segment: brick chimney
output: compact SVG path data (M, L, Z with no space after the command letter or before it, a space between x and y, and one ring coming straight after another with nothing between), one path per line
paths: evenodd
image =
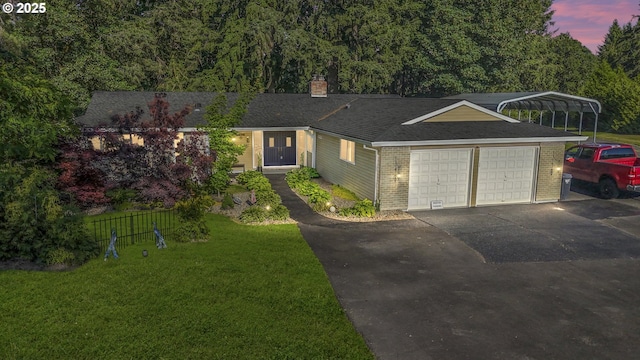
M310 83L310 91L311 97L327 97L328 91L328 84L323 75L315 75Z

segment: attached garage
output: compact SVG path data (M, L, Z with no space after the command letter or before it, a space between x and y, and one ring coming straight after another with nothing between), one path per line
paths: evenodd
M479 149L479 157L477 183L476 205L489 205L523 203L530 203L532 200L536 169L537 147L529 146L519 146L517 147L488 147Z
M409 209L430 209L433 201L442 202L442 206L447 208L458 207L465 207L469 205L469 189L471 170L472 149L444 149L440 150L416 150L411 152L410 157L409 182Z

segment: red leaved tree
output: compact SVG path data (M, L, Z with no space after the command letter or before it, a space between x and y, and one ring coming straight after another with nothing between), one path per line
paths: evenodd
M65 162L61 163L62 174L60 180L63 188L74 194L77 200L84 206L93 205L105 197L105 191L113 189L134 189L142 202L160 202L169 208L178 200L187 197L193 184L204 184L210 173L212 158L209 154L204 133L199 132L188 134L179 142L179 129L184 126L185 118L192 110L186 105L181 111L171 114L169 110L169 104L164 93L156 93L153 100L148 103L149 115L148 119L143 119L144 111L139 108L126 114L113 116L111 126L104 126L84 132L86 138L98 137L103 145L101 150L86 149L82 158L79 149L74 150L79 154L67 154ZM87 187L86 191L93 189L103 193L85 197L77 183L84 183L78 178L88 172L93 175L86 178L92 187Z

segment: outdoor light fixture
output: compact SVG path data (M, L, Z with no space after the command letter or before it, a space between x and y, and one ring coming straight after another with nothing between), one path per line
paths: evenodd
M271 209L270 205L268 205L264 208L268 211Z
M147 257L148 255L148 253L146 249L145 248L142 252L143 257Z

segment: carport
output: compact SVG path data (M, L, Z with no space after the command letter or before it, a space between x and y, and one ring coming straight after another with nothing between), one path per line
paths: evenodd
M582 135L584 114L593 114L594 119L593 142L596 142L598 116L602 110L602 106L597 100L558 92L548 91L550 92L524 92L502 93L475 93L461 94L445 98L448 99L464 99L496 112L506 114L511 117L516 118L515 112L517 111L517 119L522 121L523 111L527 112L529 123L534 122L532 118L532 112L536 111L540 113L538 123L542 126L545 112L551 112L551 127L555 127L556 123L556 112L564 113L564 130L567 131L570 111L579 113L579 135Z

